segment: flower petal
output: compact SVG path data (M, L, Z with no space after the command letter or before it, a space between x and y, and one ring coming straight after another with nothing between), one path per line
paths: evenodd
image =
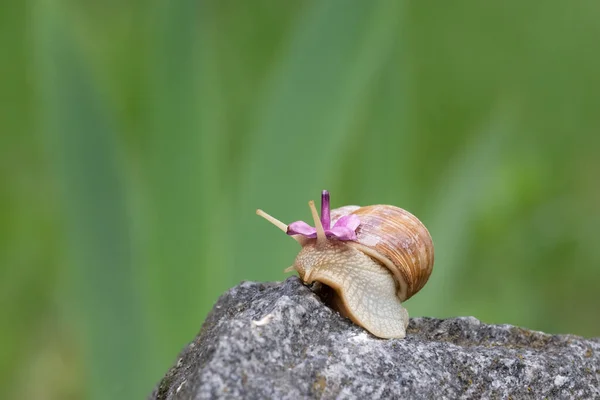
M357 231L356 230L360 224L360 220L358 216L353 214L349 214L342 217L338 220L336 222L333 228L333 229L344 227L349 229L353 231Z
M334 237L339 240L343 241L347 241L356 240L357 238L355 230L342 226L337 226L332 229L325 232L328 237Z
M307 237L312 238L316 237L316 228L312 227L303 221L297 221L288 225L287 232L288 235L294 235L299 234Z

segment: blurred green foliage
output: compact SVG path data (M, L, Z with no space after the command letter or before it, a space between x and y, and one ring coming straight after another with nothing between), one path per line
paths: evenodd
M471 1L436 2L368 1L126 1L8 0L0 13L0 128L0 392L5 399L130 399L148 394L183 346L195 336L212 304L223 291L243 280L281 280L298 249L296 243L253 214L259 206L286 222L309 217L306 202L325 188L331 190L333 205L391 203L412 211L429 227L436 245L436 267L428 285L407 306L413 316L473 315L486 322L516 324L550 332L600 336L600 247L597 242L600 219L600 43L600 3L587 1L537 3L509 0L495 3Z

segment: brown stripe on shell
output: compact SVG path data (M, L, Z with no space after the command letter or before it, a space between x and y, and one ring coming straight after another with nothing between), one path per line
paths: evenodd
M388 205L373 205L359 208L348 206L332 210L332 223L343 215L350 213L359 216L361 224L357 230L357 243L372 250L370 255L389 268L394 267L392 271L399 285L399 296L402 301L406 300L419 291L426 283L432 271L434 258L433 242L427 229L416 217L407 211L397 207Z

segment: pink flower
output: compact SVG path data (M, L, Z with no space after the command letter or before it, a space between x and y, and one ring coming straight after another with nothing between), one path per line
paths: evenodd
M330 210L330 196L328 191L324 190L322 193L321 206L321 214L320 218L327 238L335 238L342 241L348 241L357 240L356 231L360 223L359 217L352 214L343 216L337 220L333 227L331 227ZM287 229L287 235L301 235L310 238L317 238L317 233L316 228L311 226L303 221L297 221L290 224Z

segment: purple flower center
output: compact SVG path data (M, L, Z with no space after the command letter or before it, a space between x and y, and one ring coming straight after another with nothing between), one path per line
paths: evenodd
M321 204L321 211L320 220L325 232L326 237L344 241L357 240L356 231L360 223L359 217L353 214L346 215L338 219L331 228L330 202L330 196L328 191L324 190L322 193ZM317 238L317 229L302 221L297 221L290 224L287 229L287 235L301 235L310 238Z

